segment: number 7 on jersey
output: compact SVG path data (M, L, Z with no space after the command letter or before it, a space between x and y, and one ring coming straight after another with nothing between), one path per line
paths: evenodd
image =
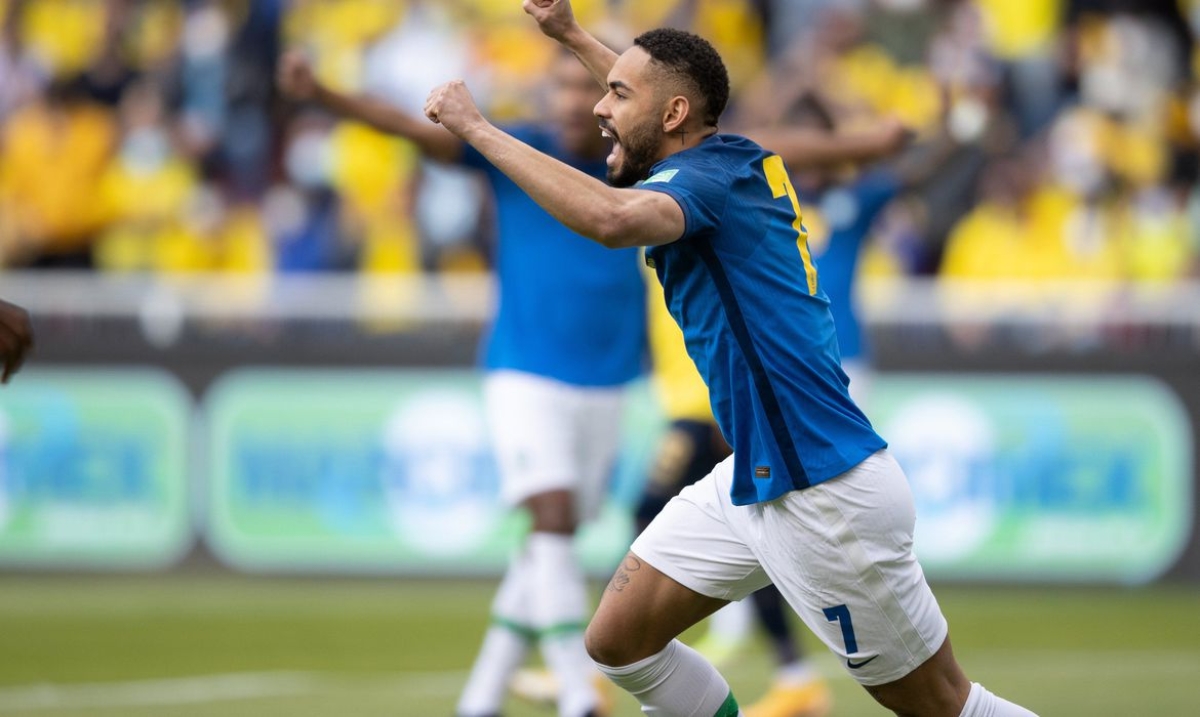
M794 214L793 226L797 234L796 243L803 262L809 294L816 295L818 285L816 268L813 262L809 248L807 231L802 224L802 213L797 196L782 159L777 155L772 155L763 160L763 169L774 198L778 199L786 195L790 199Z

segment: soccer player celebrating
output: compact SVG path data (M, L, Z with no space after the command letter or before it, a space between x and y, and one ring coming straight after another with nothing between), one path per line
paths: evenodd
M683 31L660 29L639 35L632 48L618 56L575 24L568 0L524 0L545 33L572 50L608 89L595 109L603 134L614 141L607 159L609 186L548 156L493 126L480 114L463 82L450 82L433 90L424 108L428 117L468 142L566 226L611 248L644 245L664 288L665 301L682 330L689 352L709 388L714 412L735 453L671 502L638 539L610 582L587 630L587 649L602 671L639 701L647 714L732 717L741 713L727 683L717 670L676 636L720 607L773 581L811 629L881 704L902 715L1002 717L1032 714L968 681L953 655L944 618L912 551L913 503L905 476L847 392L847 380L839 365L832 318L808 249L795 195L782 160L745 138L717 133L717 124L729 93L727 71L710 43Z
M561 717L580 717L602 712L595 669L584 648L583 633L589 609L585 579L573 553L572 537L578 523L597 515L616 456L624 385L640 374L644 353L645 293L636 248L612 252L576 234L551 217L477 151L446 130L372 98L341 95L316 81L306 60L292 53L281 60L279 86L293 98L315 101L333 111L410 140L429 157L482 170L496 197L498 308L484 347L486 409L505 499L531 511L533 532L510 564L492 604L492 621L458 704L459 717L482 717L499 714L510 678L536 640L558 683L558 709ZM607 144L596 131L592 108L602 93L586 70L565 50L551 68L551 122L511 129L515 136L598 183L606 171Z
M652 279L648 326L655 388L670 425L661 442L635 515L639 534L676 494L706 475L731 452L713 416L707 388L687 352L681 331L667 310L656 277ZM782 596L772 584L753 593L752 600L732 603L712 616L708 633L694 646L717 667L730 661L745 638L755 615L767 634L777 661L776 678L766 695L745 709L747 717L821 717L831 710L832 696L823 675L810 664L802 645L790 628ZM904 149L912 135L901 123L889 118L864 129L839 133L831 123L791 122L785 127L748 129L747 134L760 143L773 147L791 170L804 170L802 176L828 177L849 165L886 158ZM840 260L835 283L829 284L827 267L822 266L822 283L835 317L852 300L849 282L854 260L863 237L849 237L839 226L832 257ZM855 388L863 385L846 365L846 351L841 351L842 364L850 378L850 397L862 405ZM858 331L857 321L846 326L836 320L839 347L845 347L845 330ZM865 236L874 214L863 214L855 224ZM879 206L888 198L880 195Z
M34 337L31 320L27 311L21 307L0 299L0 370L0 383L7 383L13 375L19 370L34 342Z

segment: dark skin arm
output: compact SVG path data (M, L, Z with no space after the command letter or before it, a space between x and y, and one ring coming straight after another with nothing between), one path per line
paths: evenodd
M277 75L277 84L284 95L296 100L314 102L334 114L366 124L379 131L411 141L430 159L450 163L458 161L462 156L463 144L458 138L441 127L430 123L422 116L413 115L374 97L346 95L331 89L317 80L307 59L301 53L289 52L280 58Z
M580 27L575 18L569 0L523 0L523 8L538 24L541 31L548 37L555 40L575 54L604 90L608 89L608 76L619 55Z
M678 240L686 227L683 212L676 200L660 192L630 188L615 188L528 146L494 126L483 117L462 81L453 81L437 88L431 93L425 109L426 116L470 144L522 189L526 194L566 227L609 248L659 245Z
M895 119L880 121L876 127L864 130L841 132L819 129L776 127L746 130L744 134L752 140L778 154L791 169L801 169L827 167L846 163L864 164L893 156L904 148L912 138L912 133Z
M34 334L31 320L27 311L21 307L0 299L0 370L0 383L8 383L12 375L20 369L28 353L34 345Z

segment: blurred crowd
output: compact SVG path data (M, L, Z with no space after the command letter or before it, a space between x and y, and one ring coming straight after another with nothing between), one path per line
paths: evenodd
M340 90L371 93L417 113L434 84L461 76L497 120L537 119L543 105L540 82L554 47L522 13L520 0L0 0L0 268L91 268L108 272L292 272L333 270L375 273L488 271L491 249L489 198L471 174L422 161L406 143L279 98L273 82L276 61L285 47L305 50L323 81ZM731 123L787 126L792 106L819 98L840 130L897 117L916 132L909 154L929 153L939 137L953 142L926 179L893 201L877 222L862 270L875 276L936 275L953 279L1081 279L1169 282L1199 273L1200 238L1200 0L574 0L579 20L619 44L645 28L668 24L693 30L715 42L730 66L734 90Z

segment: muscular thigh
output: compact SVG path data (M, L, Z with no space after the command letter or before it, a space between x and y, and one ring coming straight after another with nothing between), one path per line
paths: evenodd
M730 523L730 514L750 509L731 506L728 496L732 459L720 463L709 475L685 489L669 503L634 542L629 555L611 580L589 629L588 643L594 657L607 665L624 665L656 653L678 634L730 601L740 599L769 583L754 554Z
M702 595L674 580L631 551L615 572L603 594L599 606L588 627L587 644L593 659L610 666L627 665L657 653L682 632L726 604L726 601Z

